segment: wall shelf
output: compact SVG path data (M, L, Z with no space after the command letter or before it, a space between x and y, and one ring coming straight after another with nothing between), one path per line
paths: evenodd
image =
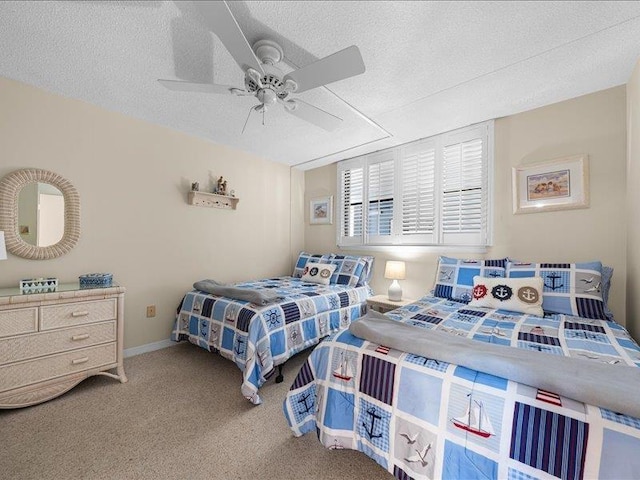
M230 209L235 209L240 198L204 192L196 191L190 191L188 195L188 204L197 206Z

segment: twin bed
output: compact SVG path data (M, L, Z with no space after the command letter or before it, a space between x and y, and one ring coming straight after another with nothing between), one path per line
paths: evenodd
M237 284L236 288L265 297L279 297L278 301L262 305L243 300L216 295L196 289L186 293L179 307L171 338L175 341L185 340L233 361L244 374L240 392L255 405L261 403L258 390L291 356L318 343L322 338L346 326L366 312L366 299L372 295L368 282L373 268L373 258L336 255L313 255L303 252L299 256L292 276L273 278ZM316 281L310 274L306 263L318 265L332 265L331 274Z
M539 478L581 479L586 478L640 478L640 400L640 349L623 327L607 318L603 292L606 279L600 264L514 264L507 260L470 262L442 258L433 294L387 314L388 319L406 326L416 334L403 337L409 348L392 336L384 341L362 338L367 317L331 335L314 350L295 378L282 409L295 436L314 431L323 446L333 449L353 449L362 451L399 479L448 478L528 479ZM498 354L472 365L462 360L471 354L461 348L459 366L456 353L448 356L449 363L432 355L420 350L420 333L430 333L483 346L524 353L529 361L515 373L520 382L482 372L484 367L493 365ZM490 306L518 298L523 299L525 309L547 306L538 316ZM601 370L627 374L632 380L613 391L613 378L596 378L590 373ZM571 363L572 374L558 377L563 381L547 382L545 377L553 377L556 358L559 372L564 363ZM517 283L540 282L538 305L533 305L533 293ZM594 398L615 406L615 410L588 403ZM501 366L510 376L516 368L507 361ZM538 363L545 363L549 375L535 370ZM539 388L537 382L554 386L555 392ZM593 386L587 389L575 388L574 381ZM528 382L528 365L537 380ZM572 398L561 395L559 391L571 392Z

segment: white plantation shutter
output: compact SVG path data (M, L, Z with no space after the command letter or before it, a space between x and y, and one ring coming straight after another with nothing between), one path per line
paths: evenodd
M446 139L443 149L442 184L441 192L442 196L441 221L443 243L456 245L483 244L486 238L486 210L487 206L486 197L486 141L480 136L479 132L472 131L462 136L452 136Z
M367 237L368 241L372 243L385 243L390 241L393 232L394 206L394 184L395 163L393 151L375 157L373 162L369 163L367 175L368 197L367 221L366 225Z
M374 245L378 244L486 246L490 244L490 193L493 146L493 122L480 124L342 162L338 166L341 223L338 238L338 245Z
M344 168L339 168L340 194L339 214L340 220L339 244L343 245L354 244L359 244L363 243L364 223L363 211L364 199L364 166L362 161L344 165Z
M402 238L402 243L433 243L435 239L435 211L436 207L435 176L436 150L434 142L418 142L417 144L405 147L402 152L401 167L402 216L400 227L400 234Z

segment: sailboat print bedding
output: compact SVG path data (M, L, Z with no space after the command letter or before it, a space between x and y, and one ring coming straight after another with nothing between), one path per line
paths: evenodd
M296 437L315 430L321 443L331 449L354 449L364 452L399 479L472 478L495 479L577 479L600 478L623 479L640 478L640 419L581 402L546 391L452 364L408 353L364 340L343 329L332 335L315 348L299 372L284 402L285 416ZM590 361L640 367L640 349L623 326L611 321L556 314L541 317L503 310L472 306L443 298L427 296L416 302L386 314L390 319L427 329L435 329L484 342L584 359L584 368L589 369Z
M366 299L371 296L371 289L368 284L356 287L340 284L323 285L305 282L301 278L289 277L274 278L236 284L240 288L246 288L256 292L264 291L275 292L283 299L279 302L261 306L241 300L218 296L195 290L187 293L180 304L171 337L175 341L186 340L209 351L213 351L234 362L243 372L242 394L254 404L262 403L257 390L274 374L274 367L282 364L295 354L319 342L319 340L342 327L347 327L351 321L361 316L365 312Z

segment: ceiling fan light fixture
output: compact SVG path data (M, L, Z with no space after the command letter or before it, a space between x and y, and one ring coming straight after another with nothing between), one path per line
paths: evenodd
M256 95L258 99L263 105L268 106L275 104L277 100L277 95L275 91L269 88L265 88L258 91Z
M284 84L283 90L294 93L298 90L298 85L294 80L290 79L285 79Z
M262 74L254 69L250 68L246 70L246 76L256 84L258 88L263 88L262 79Z

